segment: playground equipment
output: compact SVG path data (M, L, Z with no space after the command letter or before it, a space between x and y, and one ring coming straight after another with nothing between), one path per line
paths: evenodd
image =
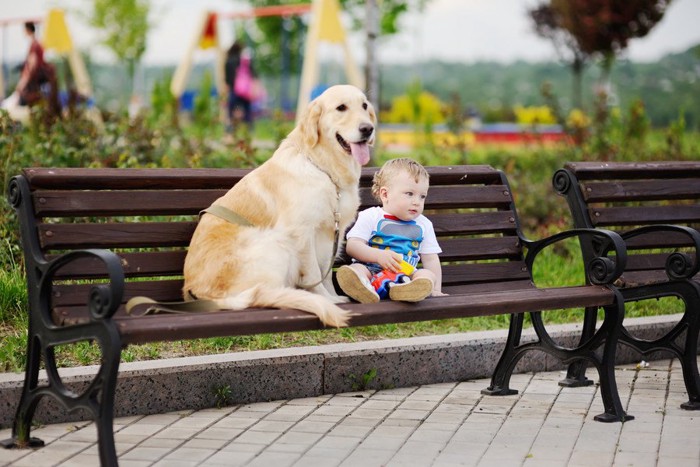
M341 45L343 50L347 83L352 84L359 88L364 89L364 79L350 51L345 30L340 20L340 8L337 0L314 0L311 15L311 20L305 46L305 53L302 71L297 108L297 120L300 118L302 111L307 105L311 98L311 93L314 85L318 83L319 71L318 52L319 42L324 41Z
M93 98L93 92L91 82L84 63L79 52L74 46L65 21L64 11L52 8L48 14L44 34L44 38L42 44L45 50L52 50L57 53L66 56L68 61L69 65L77 91L80 95L86 98Z
M345 30L340 20L340 8L337 0L313 0L312 4L282 5L256 8L242 12L228 13L204 12L200 18L189 46L174 74L171 84L171 92L178 100L184 94L188 77L192 69L193 58L196 51L213 48L215 52L215 83L219 95L226 95L229 91L224 79L224 69L225 51L220 45L218 22L221 19L247 19L268 16L291 16L311 13L311 17L305 45L304 56L297 108L297 117L310 101L313 88L318 84L319 74L318 48L322 41L341 45L343 50L346 78L348 83L364 89L364 79L350 51Z
M75 48L65 20L64 10L56 9L50 9L45 18L18 18L0 21L0 26L4 28L12 24L30 21L38 24L43 23L43 35L40 42L45 52L50 51L66 57L77 92L86 99L91 99L93 95L91 81L79 51ZM24 121L28 118L29 113L27 107L18 107L10 110L10 115L17 120ZM3 91L3 98L5 88L3 74L5 73L0 73L0 87ZM2 61L3 65L2 69L5 70L4 55Z
M224 52L220 45L217 17L217 13L207 11L201 16L196 28L195 33L189 46L182 60L176 69L171 82L171 93L179 100L185 91L187 79L191 71L193 62L194 55L196 50L200 49L204 50L213 48L215 52L215 73L214 78L216 87L219 95L225 95L226 91L226 84L224 78Z

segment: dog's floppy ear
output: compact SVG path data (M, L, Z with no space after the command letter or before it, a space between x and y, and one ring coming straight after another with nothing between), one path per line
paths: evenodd
M371 103L368 103L368 108L370 119L375 128L375 130L373 133L369 142L370 146L373 146L375 141L376 135L376 131L378 122L376 113L374 107Z
M318 143L320 136L320 131L319 124L322 111L321 105L316 101L312 101L303 114L300 124L300 129L304 143L309 147L313 147Z
M377 116L374 107L371 103L368 103L368 109L371 121L376 127L377 123Z

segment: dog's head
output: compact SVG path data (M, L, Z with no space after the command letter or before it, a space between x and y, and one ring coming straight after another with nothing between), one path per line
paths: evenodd
M369 161L370 155L369 148L374 142L376 130L377 118L373 107L362 91L352 85L338 85L329 88L310 103L299 123L299 127L305 146L312 148L320 144L335 153L344 154L354 159L360 165L364 165Z

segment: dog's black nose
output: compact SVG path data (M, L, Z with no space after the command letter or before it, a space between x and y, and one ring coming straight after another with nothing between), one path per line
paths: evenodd
M373 125L372 125L368 123L364 123L359 126L359 130L363 138L368 138L371 136L374 129Z

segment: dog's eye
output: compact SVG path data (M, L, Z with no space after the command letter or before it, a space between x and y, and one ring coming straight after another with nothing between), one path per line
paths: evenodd
M338 111L343 112L347 110L347 106L345 104L341 104L335 109Z
M366 102L362 104L362 106L364 110L367 110L368 106Z

